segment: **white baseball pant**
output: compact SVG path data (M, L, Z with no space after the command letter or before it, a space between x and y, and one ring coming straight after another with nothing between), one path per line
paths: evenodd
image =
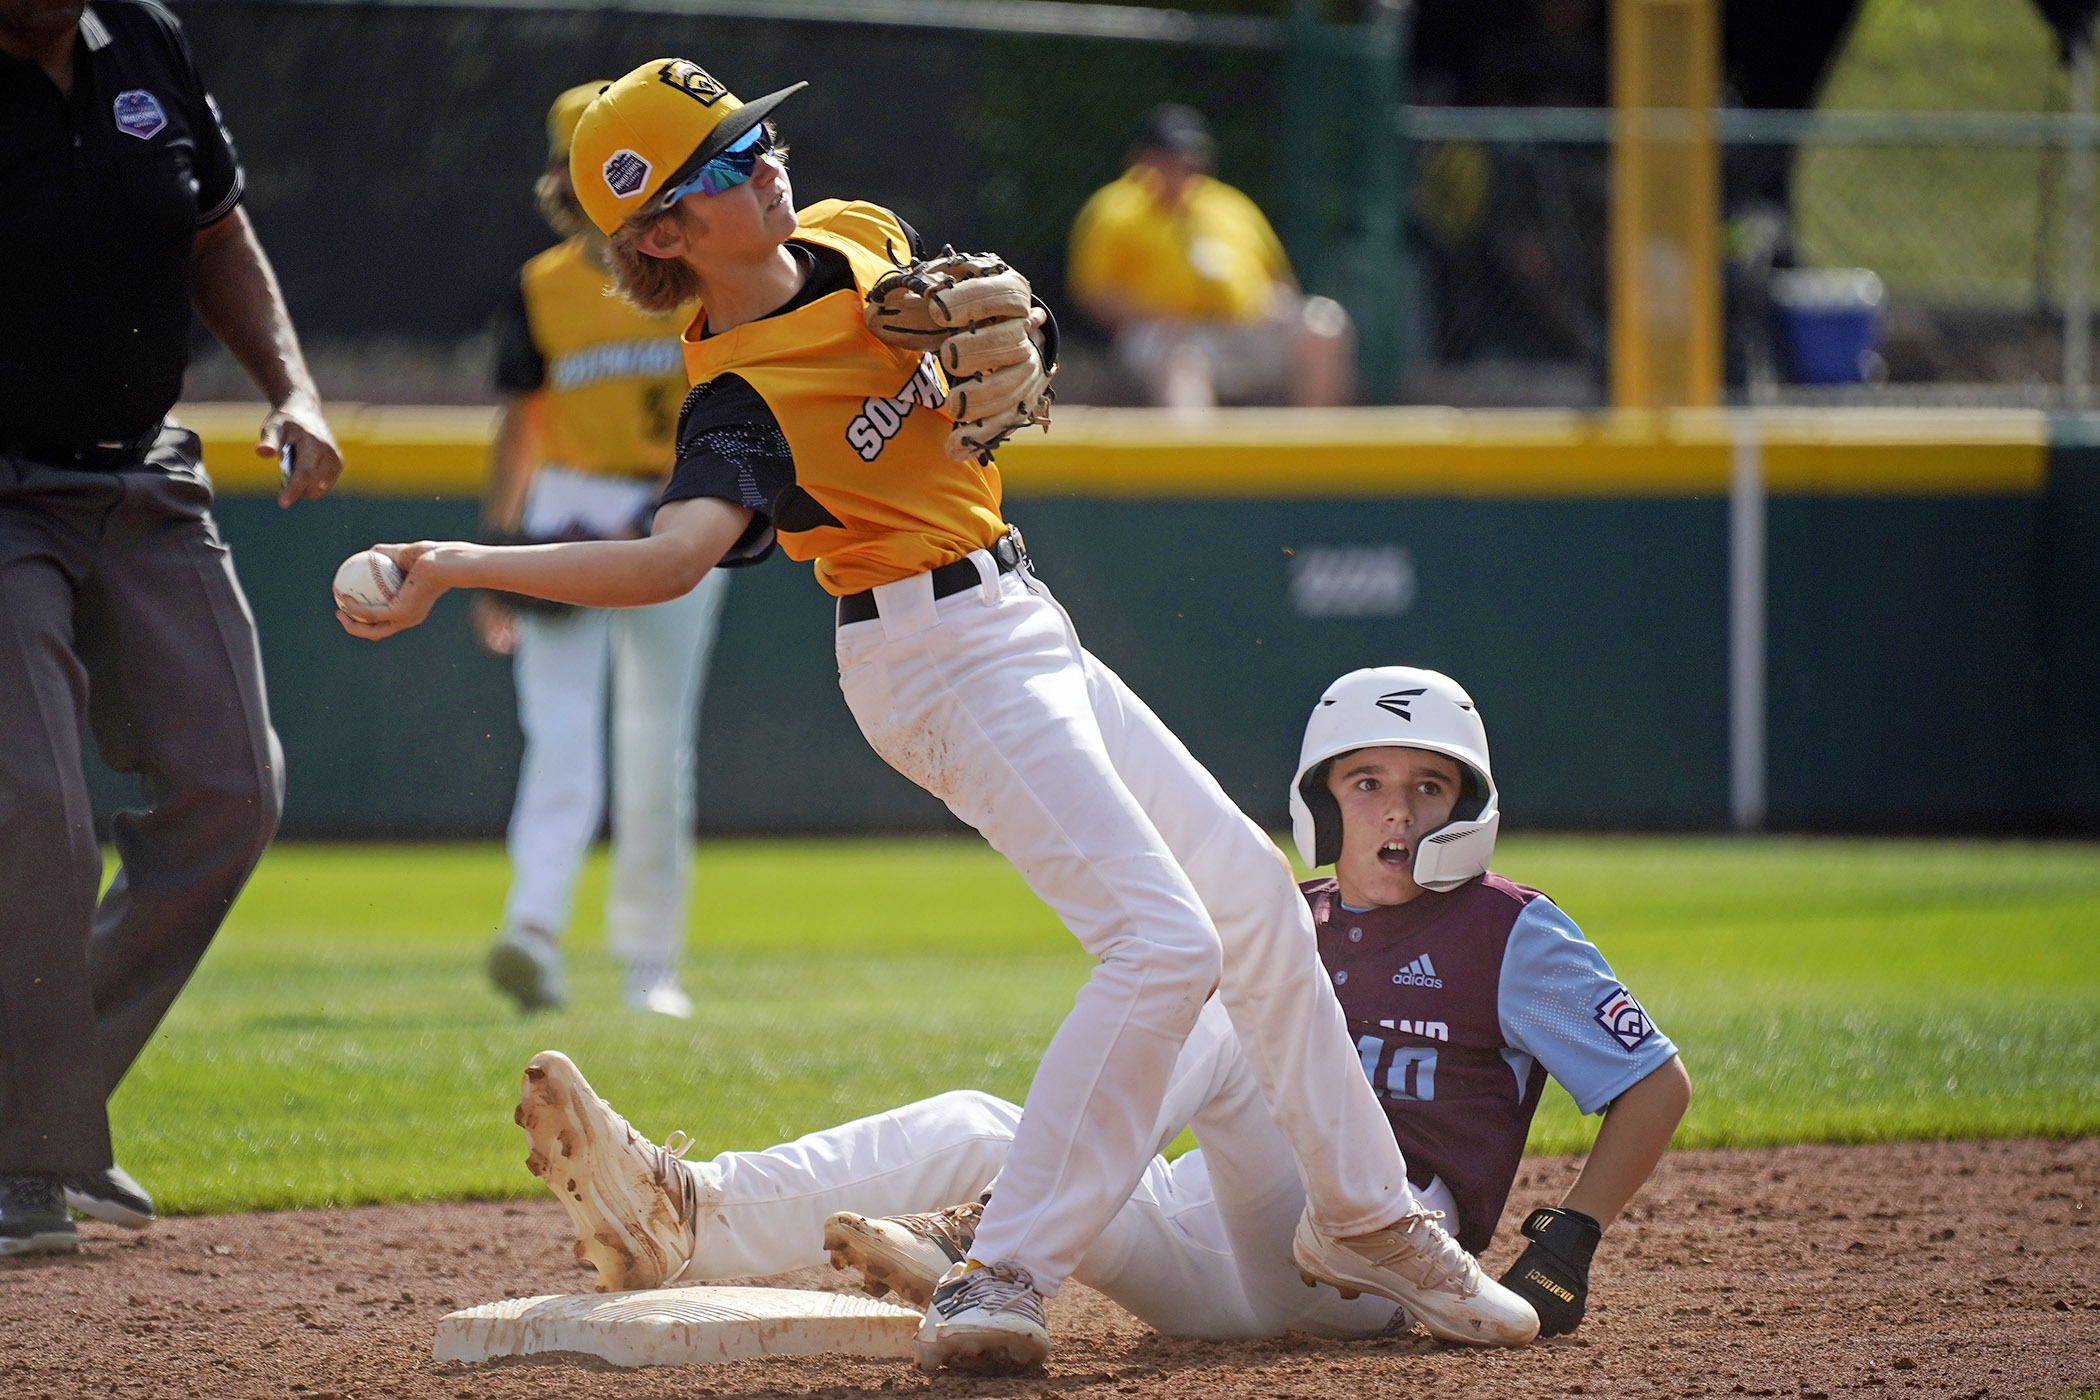
M513 873L504 911L505 927L534 927L558 936L567 925L578 870L604 815L607 688L612 696L612 866L606 916L607 947L632 970L663 972L675 967L683 945L692 865L695 737L713 641L728 585L728 574L712 570L690 594L661 604L622 610L581 609L555 616L522 614L514 670L520 722L526 742L507 840Z
M977 1234L977 1258L1026 1268L1039 1291L1052 1295L1136 1188L1157 1145L1153 1136L1174 1061L1215 986L1244 1042L1250 1068L1294 1155L1314 1217L1337 1237L1387 1225L1412 1206L1402 1157L1361 1069L1320 960L1311 916L1282 856L1172 734L1114 674L1081 647L1068 616L1027 569L1000 575L989 552L975 551L980 584L937 601L924 573L874 589L879 618L841 627L836 638L842 690L864 734L883 757L986 836L1098 961L1039 1063L998 1191Z
M1089 1247L1071 1277L1102 1292L1164 1335L1215 1340L1271 1336L1293 1328L1336 1338L1375 1336L1393 1326L1403 1310L1375 1294L1345 1301L1329 1286L1305 1287L1290 1256L1291 1239L1304 1200L1291 1150L1271 1119L1223 1006L1214 999L1204 1010L1175 1064L1153 1137L1163 1146L1192 1124L1204 1146L1170 1163L1157 1155L1146 1166L1136 1189ZM981 1092L956 1091L821 1131L760 1152L727 1152L708 1162L686 1163L702 1187L692 1280L713 1280L770 1274L823 1262L822 1224L837 1209L877 1216L919 1212L974 1199L995 1183L1022 1115L1017 1106ZM1437 1180L1416 1195L1429 1208L1456 1211L1447 1188Z

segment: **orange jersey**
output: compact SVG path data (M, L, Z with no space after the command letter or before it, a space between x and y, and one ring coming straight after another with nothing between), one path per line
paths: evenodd
M948 382L931 355L886 344L867 330L861 315L867 288L909 254L909 237L895 215L872 204L832 200L802 210L795 240L831 250L846 258L855 284L788 311L702 338L706 311L701 306L684 336L685 365L695 386L733 373L761 397L785 438L793 461L794 489L808 499L788 518L773 518L780 546L791 558L813 561L820 586L839 596L929 570L991 545L1005 532L997 467L952 461L943 448L953 420L945 408Z

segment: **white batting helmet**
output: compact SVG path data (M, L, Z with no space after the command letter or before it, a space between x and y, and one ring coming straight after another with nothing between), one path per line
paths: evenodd
M1415 882L1430 890L1452 889L1487 870L1499 825L1498 795L1492 775L1484 724L1469 694L1449 677L1431 670L1396 666L1356 670L1331 683L1310 715L1289 800L1297 849L1308 866L1331 865L1341 853L1342 821L1339 805L1326 786L1328 764L1339 755L1368 747L1405 746L1444 754L1460 763L1464 783L1450 822L1419 841L1411 871Z

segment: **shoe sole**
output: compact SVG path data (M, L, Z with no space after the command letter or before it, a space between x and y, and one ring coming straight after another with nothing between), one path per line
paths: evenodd
M1466 1330L1432 1316L1438 1305L1437 1294L1391 1278L1370 1273L1375 1266L1365 1263L1366 1274L1353 1275L1336 1270L1312 1256L1302 1222L1293 1242L1293 1254L1302 1282L1311 1287L1323 1282L1335 1288L1345 1301L1369 1292L1401 1304L1408 1314L1430 1334L1442 1340L1477 1347L1524 1347L1536 1338L1538 1325L1534 1315L1529 1331L1521 1329L1501 1336ZM1490 1288L1500 1286L1489 1281Z
M660 1287L679 1276L690 1262L690 1254L670 1272L654 1261L639 1257L622 1213L604 1199L594 1171L599 1158L625 1150L624 1138L605 1117L597 1096L570 1060L559 1052L547 1051L535 1056L525 1069L521 1097L513 1118L529 1138L527 1166L562 1202L578 1235L573 1253L599 1272L599 1293Z
M26 1236L0 1236L0 1256L6 1257L77 1252L79 1247L78 1233L69 1224L66 1228L42 1231Z
M144 1229L158 1217L149 1209L142 1213L137 1209L109 1199L90 1196L68 1189L63 1192L64 1204L75 1213L107 1223L131 1229Z
M834 1270L858 1269L864 1279L860 1287L867 1296L879 1298L893 1292L919 1310L928 1307L939 1277L927 1278L914 1261L896 1251L865 1217L842 1212L831 1217L825 1223L823 1242Z
M488 960L488 973L495 986L526 1011L557 1009L563 1004L561 998L545 991L543 966L523 949L508 943L499 943L491 949Z
M989 1328L948 1331L934 1341L920 1340L917 1344L917 1363L920 1369L930 1373L944 1368L979 1374L1009 1374L1042 1367L1050 1351L1048 1335Z

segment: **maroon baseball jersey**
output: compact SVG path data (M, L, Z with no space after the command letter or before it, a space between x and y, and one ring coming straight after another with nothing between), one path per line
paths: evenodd
M1538 1099L1549 1073L1568 1089L1583 1113L1595 1113L1677 1053L1570 919L1541 893L1490 872L1449 892L1422 894L1408 904L1353 911L1344 906L1333 878L1303 884L1318 929L1320 950L1371 1082L1418 1185L1440 1176L1457 1201L1460 1219L1445 1226L1474 1253L1487 1246L1514 1180Z

